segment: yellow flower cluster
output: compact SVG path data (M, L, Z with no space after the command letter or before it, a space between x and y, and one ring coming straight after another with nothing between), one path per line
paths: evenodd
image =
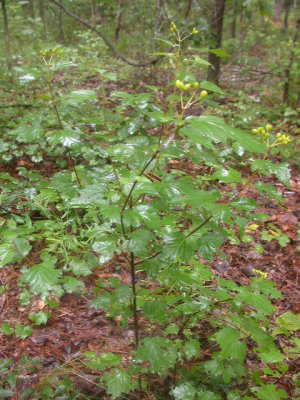
M267 273L260 271L262 270L253 269L252 271L258 276L264 279L267 279Z
M50 57L54 56L55 53L57 56L61 56L63 52L63 51L61 48L58 52L58 50L55 46L54 48L49 50L45 49L46 50L40 50L40 56L42 57L46 57L48 54Z
M272 132L273 126L271 124L267 124L265 128L265 130L263 127L259 127L256 129L252 129L252 132L255 134L261 135L264 138L268 138L270 135L271 130Z
M262 138L267 139L269 138L270 137L270 133L273 129L273 127L271 124L267 124L264 129L262 126L255 129L252 129L252 132L257 135L260 135ZM287 145L291 142L291 138L288 136L281 133L277 133L276 137L276 141L269 146L270 147L274 147L278 145ZM268 140L267 140L267 144L269 143Z
M277 138L276 142L284 145L288 145L291 141L291 138L288 136L281 133L276 134Z
M192 86L195 91L198 90L199 86L200 86L199 82L195 81L193 84L187 83L186 84L183 82L179 80L176 80L175 85L179 90L187 92L188 91L189 91ZM201 99L206 97L208 94L209 93L205 90L202 90L200 93L200 97Z
M177 28L176 24L172 21L170 30L172 34L175 30L177 30Z

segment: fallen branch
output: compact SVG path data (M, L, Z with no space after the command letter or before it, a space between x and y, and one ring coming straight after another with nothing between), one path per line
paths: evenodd
M145 63L135 63L131 61L126 58L117 50L115 48L107 38L97 29L91 25L87 22L83 20L78 16L67 9L64 5L59 2L55 0L48 0L49 2L54 4L57 6L72 18L76 20L97 34L104 42L107 46L116 56L118 58L124 62L132 66L141 67L143 67L149 65L153 65L157 63L160 59L160 57L157 58Z

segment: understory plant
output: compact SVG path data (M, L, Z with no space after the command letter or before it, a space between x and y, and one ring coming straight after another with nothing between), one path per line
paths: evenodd
M173 79L167 89L148 85L145 92L112 91L106 98L105 82L116 77L103 70L97 71L101 77L101 87L97 94L87 90L77 91L55 98L50 72L51 62L44 59L48 70L49 101L58 121L39 121L48 154L63 156L65 147L73 172L66 170L55 173L48 181L36 179L24 202L25 216L12 215L1 227L1 266L26 259L34 241L43 241L43 247L37 263L23 265L20 283L25 301L27 292L40 295L49 302L67 292L83 292L85 278L95 269L109 265L117 271L112 277L98 280L91 306L105 311L107 317L117 321L121 329L133 329L132 354L124 360L118 352L86 352L83 360L90 369L99 371L101 377L98 385L105 387L110 398L115 399L134 392L141 399L153 395L159 400L171 396L177 400L202 399L287 399L286 391L264 381L262 366L272 371L279 371L286 358L273 333L273 319L276 309L271 302L281 296L265 273L255 270L247 286L220 278L210 270L209 263L216 258L226 259L221 246L246 242L246 233L261 226L268 216L258 211L259 204L252 198L247 197L247 189L255 183L255 189L262 195L283 203L283 199L272 185L264 182L263 177L273 174L285 185L289 186L289 171L287 163L273 163L270 156L282 146L288 145L290 139L268 124L249 133L229 126L221 119L207 114L198 116L210 97L223 93L218 87L210 82L198 80L190 71L190 65L206 64L199 56L188 57L183 48L191 35L198 34L196 29L184 36L172 22L172 52L159 54L167 58L173 71ZM33 398L61 398L52 387L42 397L37 390ZM236 167L237 163L253 171L249 180ZM2 178L8 185L3 197L8 203L10 190L8 176ZM30 317L38 324L42 319L46 324L51 315ZM246 364L250 358L259 368L249 372ZM95 107L95 116L84 110ZM11 134L23 133L21 126ZM124 281L124 269L131 279ZM80 105L83 115L75 116ZM153 386L154 376L160 384ZM40 133L34 140L43 140ZM29 216L38 213L38 220Z

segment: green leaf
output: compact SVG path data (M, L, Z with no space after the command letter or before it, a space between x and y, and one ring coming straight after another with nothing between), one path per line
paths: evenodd
M206 191L198 190L192 189L194 190L188 191L185 195L187 204L191 205L193 208L197 208L199 209L203 208L208 209L208 210L213 209L215 201L220 197L220 192L217 190Z
M76 197L71 200L70 205L75 206L84 207L88 207L101 205L105 205L106 201L104 197L107 187L105 184L95 183L96 184L88 185L79 191L79 197Z
M108 353L103 353L99 355L101 356L96 356L95 353L91 352L86 352L85 355L88 359L87 366L92 369L96 370L103 371L108 368L119 365L122 361L122 357L118 354Z
M239 172L231 168L229 168L229 170L224 168L215 172L211 175L211 179L217 179L221 182L228 183L237 183L241 182L241 176Z
M192 384L188 382L186 383L185 383L175 387L172 391L172 395L174 396L176 400L194 400L195 398L196 390L192 385Z
M58 71L64 69L70 68L71 67L75 67L77 64L71 61L55 61L51 66L51 70L54 71Z
M168 320L168 312L166 306L166 304L162 301L146 301L144 305L143 310L145 317L151 321L156 321L162 324L163 323Z
M282 197L281 193L277 192L276 188L273 185L269 184L266 185L264 182L259 181L254 184L254 188L259 191L260 194L262 194L266 193L271 199L275 199L278 201L286 203L286 200Z
M221 348L221 355L223 359L235 358L242 363L246 355L246 344L244 341L242 342L239 341L239 334L235 329L231 328L223 328L213 336Z
M59 192L68 198L73 197L77 194L77 186L74 182L72 178L72 173L69 171L65 171L63 172L59 172L55 174L52 178L50 186L50 188L58 190Z
M14 262L16 255L15 251L10 243L6 243L1 245L0 246L0 267L3 267L8 264Z
M31 291L37 294L47 294L53 287L59 283L60 279L61 271L55 268L56 260L47 260L42 263L34 266L29 270L24 272L21 281L29 283Z
M119 144L109 147L107 150L108 155L121 162L125 162L131 159L132 156L135 151L135 147L130 144L123 144L119 143Z
M230 204L239 211L251 211L255 210L258 206L254 199L243 197L239 197L239 198L231 202Z
M95 92L96 91L84 89L83 89L73 91L69 94L67 94L61 97L62 102L66 104L74 106L78 106L85 102L89 101L93 101L97 100L97 96Z
M65 147L71 147L76 144L80 143L80 133L72 130L70 129L62 129L64 130L59 130L48 132L46 135L47 140L49 144L53 147L59 144L63 145Z
M184 352L187 358L187 359L191 359L192 357L196 357L199 355L200 345L199 341L195 339L191 339L185 343L184 348Z
M296 314L290 311L287 312L277 317L275 322L278 327L283 329L286 330L295 332L300 329L300 314Z
M216 49L209 50L209 51L214 54L218 57L222 58L225 57L229 57L230 55L220 48Z
M131 382L131 375L127 372L123 370L115 369L114 369L111 374L106 373L104 376L104 380L106 383L108 388L107 392L110 394L112 399L116 399L118 397L123 393L127 393L126 394L130 393L130 391L135 389L135 384L134 386Z
M5 323L2 323L0 331L6 335L11 335L14 331L14 329L9 326L11 325L7 322L3 322Z
M74 277L67 276L62 279L64 290L68 293L72 293L78 291L79 288L84 286L84 282L83 282L80 280L75 279Z
M118 249L117 244L117 238L113 236L109 237L110 236L104 236L104 237L93 244L92 247L95 252L100 253L99 262L100 264L104 264L109 261L110 261L113 255L117 250Z
M163 249L163 256L167 257L171 259L177 259L178 256L183 262L188 262L190 259L195 249L194 246L194 240L192 237L186 238L182 232L173 232L163 237L165 245Z
M35 325L39 326L40 325L46 325L48 320L51 318L51 314L50 313L46 313L42 311L39 312L35 314L31 314L30 313L29 318Z
M224 94L222 90L216 85L214 83L207 81L204 81L200 82L200 87L206 90L210 90L209 91L221 94Z
M258 170L265 175L275 174L280 181L289 188L290 188L290 170L287 163L275 164L273 163L269 160L263 160L257 159L252 162L251 168L253 171Z
M15 327L15 332L16 336L20 337L21 339L25 339L31 335L33 331L32 327L30 326L24 326L20 324L17 324Z
M125 244L124 249L131 251L138 257L143 257L147 255L148 253L148 245L151 240L155 239L154 235L153 234L150 230L142 229L138 229L131 233L129 236L130 241Z
M213 233L214 232L208 232L203 235L199 240L199 245L198 249L197 249L199 253L205 260L210 261L215 255L215 254L219 249L223 243L223 238L217 232Z
M77 258L75 258L70 262L70 266L74 274L78 276L87 276L91 274L92 274L91 267L86 262L81 260Z
M0 398L1 398L5 399L9 397L13 397L14 396L14 392L8 389L4 389L0 388Z
M202 65L208 66L211 65L209 62L202 58L197 55L192 55L193 59L184 59L184 62L189 62L197 64Z
M14 247L17 254L17 255L21 257L22 259L28 255L32 247L27 239L23 238L18 238L14 240L13 241Z
M99 75L106 79L110 81L116 82L117 80L117 76L116 74L112 72L108 72L107 70L99 69L98 68L94 70L99 73Z
M272 314L274 312L274 308L272 304L266 296L258 293L256 292L252 292L250 288L246 287L241 287L240 289L239 287L239 292L236 298L237 301L243 301L248 304L268 315L268 314Z
M282 389L277 390L276 386L272 384L267 385L263 384L261 384L261 388L251 388L251 391L255 392L258 399L263 400L281 400L289 397L288 396L287 393Z
M172 345L171 341L165 338L156 336L157 337L147 337L142 340L143 344L139 346L136 354L137 360L142 361L150 361L153 371L161 375L165 373L170 369L174 367L177 357L177 353L175 349Z
M10 135L16 138L16 140L20 143L24 143L37 142L41 140L44 134L43 129L37 124L34 126L21 126L10 132Z

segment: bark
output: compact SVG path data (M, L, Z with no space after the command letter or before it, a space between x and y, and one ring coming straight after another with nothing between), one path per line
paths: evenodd
M288 21L292 4L292 0L285 0L284 3L284 28L287 32L288 26Z
M290 72L294 59L295 55L294 49L297 43L298 36L300 27L300 19L299 17L296 24L296 28L291 48L289 58L289 62L285 71L285 80L283 96L283 102L287 104L289 103L289 92L291 83L291 79Z
M39 16L43 24L43 30L44 38L48 37L47 36L47 32L46 23L45 15L44 0L39 0Z
M62 14L62 10L63 9L59 8L59 12L58 25L58 42L63 43L65 43L65 37L63 29L63 23Z
M124 0L119 0L118 5L118 9L116 19L115 32L114 37L115 41L118 41L119 37L120 27L121 29L121 24L122 6L122 1Z
M156 27L156 33L159 33L161 28L162 16L162 9L163 7L162 0L157 0L157 10Z
M187 21L189 17L190 12L192 7L193 0L188 0L188 3L185 14L185 20Z
M224 17L225 7L226 0L214 0L213 5L211 21L211 27L213 39L214 42L210 49L217 48L221 47L222 38L223 22ZM209 60L208 60L211 65L208 70L208 80L218 85L219 79L221 62L220 58L215 55L215 54L210 52L209 55Z
M8 24L8 20L6 8L6 0L1 0L1 6L3 15L4 27L4 34L6 49L6 57L8 70L11 71L12 69L12 63L10 46L9 31Z
M275 10L275 21L277 22L281 21L282 7L282 0L278 0L276 1Z
M27 5L28 12L31 18L33 19L35 18L34 7L34 2L33 0L29 0L28 4Z
M234 15L233 20L231 24L231 38L234 39L235 39L236 35L236 15Z

